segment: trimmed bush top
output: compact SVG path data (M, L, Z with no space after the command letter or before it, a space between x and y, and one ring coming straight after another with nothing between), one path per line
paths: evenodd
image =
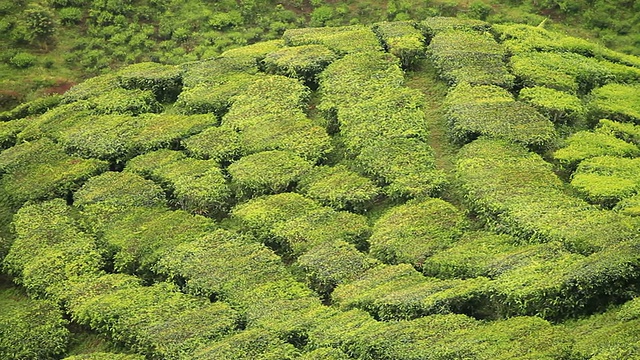
M339 55L343 55L352 53L382 50L378 40L372 30L368 27L360 25L353 26L314 28L290 29L285 31L282 38L287 46L295 46L317 44L325 46Z
M589 104L595 114L596 118L607 118L613 120L625 122L632 122L640 125L640 85L608 84L592 91L593 100Z
M609 155L614 156L633 157L640 156L640 150L636 145L628 143L611 135L603 133L597 132L580 131L573 134L566 139L566 146L555 151L553 155L555 159L566 165L571 167L576 166L579 162L592 157Z
M464 19L452 17L429 17L422 21L420 25L427 36L430 38L439 33L452 30L461 30L468 31L485 32L491 29L492 25L484 21L472 19Z
M397 22L387 22L377 23L373 25L373 30L383 43L387 51L401 59L401 62L404 68L408 68L415 64L419 59L424 57L425 49L425 36L417 28L417 24L411 21L399 21Z
M274 52L267 54L264 60L265 70L268 72L297 78L307 82L314 82L318 74L329 64L338 58L335 53L324 46L320 45L304 45L293 47L286 47Z

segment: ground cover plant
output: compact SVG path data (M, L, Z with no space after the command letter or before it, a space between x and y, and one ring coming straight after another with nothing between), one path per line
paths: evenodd
M3 114L0 128L0 356L12 359L453 359L618 359L638 356L640 277L639 131L636 115L639 59L538 27L494 24L476 19L426 17L414 22L403 18L402 4L394 2L396 20L331 27L330 5L316 5L310 20L318 27L297 29L282 23L273 40L221 51L178 65L145 61L85 81L62 95L38 98ZM116 31L133 9L128 4L94 4L87 21L79 4L57 1L50 4L69 24L91 21L95 30L110 31L113 42L145 41ZM219 11L183 22L205 21L211 29L233 29L253 22L250 2L243 2L240 10ZM195 34L184 28L156 29L173 41L188 43ZM44 42L50 34L46 27L29 36ZM13 63L27 67L29 56L14 56ZM30 6L28 14L47 15L42 8Z

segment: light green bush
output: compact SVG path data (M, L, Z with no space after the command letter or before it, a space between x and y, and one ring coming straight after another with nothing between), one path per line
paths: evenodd
M0 114L0 121L6 121L20 119L44 113L58 106L63 98L59 95L56 94L52 95L44 96L28 102L23 103L8 111L2 112Z
M144 113L158 113L163 110L162 106L155 98L153 93L148 90L136 90L115 89L104 93L91 99L94 107L93 111L98 114L110 114L114 113L121 114L138 115Z
M183 90L178 97L174 107L182 114L197 114L212 113L219 117L223 116L234 101L234 97L244 91L256 80L257 76L245 74L240 74L227 76L223 79L204 82Z
M421 270L423 261L432 255L451 246L462 234L464 223L463 215L451 204L439 199L428 199L420 201L413 201L398 207L391 208L375 223L370 241L371 245L370 254L388 264L409 263Z
M115 74L112 73L90 78L74 86L62 95L62 103L70 103L75 101L84 100L101 95L102 94L115 89L119 87L119 83Z
M372 28L385 47L387 51L401 59L402 67L409 68L425 55L425 38L421 31L417 29L417 24L410 21L396 21L392 22L375 23Z
M606 119L601 119L598 124L598 127L596 128L596 132L605 134L612 135L627 142L637 145L640 145L640 126L635 125L630 123L621 123L613 121Z
M574 123L580 121L586 115L586 111L580 99L573 95L549 88L541 87L534 87L532 88L525 88L520 91L519 100L523 101L532 105L554 123Z
M66 357L62 360L144 360L144 355L130 354L110 353L102 352L95 352L93 353L83 354Z
M194 354L193 360L222 359L253 360L254 359L275 359L290 360L297 359L301 352L291 344L286 342L273 333L260 329L252 329L240 332L208 346L204 347Z
M200 133L185 139L182 143L190 154L195 157L206 160L211 159L220 163L227 163L236 160L245 154L240 139L238 132L227 126L221 126L219 127L211 127L206 129Z
M303 46L286 47L274 52L268 54L263 61L266 72L297 78L307 83L315 83L317 75L329 64L334 61L337 57L334 52L321 45L301 45Z
M312 28L296 29L286 30L282 37L287 46L296 46L317 44L325 46L337 54L341 56L352 53L382 50L377 38L370 28L360 25L354 25L352 26Z
M590 111L590 116L596 119L607 118L615 121L640 123L640 86L636 85L608 84L599 88L593 90L592 94L593 98L589 103Z
M121 69L117 73L118 84L125 89L132 89L151 90L155 95L158 101L163 102L174 102L182 89L182 70L177 67L169 65L163 65L156 63L147 62L127 66Z
M473 31L482 33L491 30L492 26L488 23L480 20L451 17L446 17L437 16L433 17L428 17L418 24L428 39L433 38L436 34L452 30L469 31Z
M578 166L571 179L571 185L586 197L586 199L593 203L600 204L606 207L613 207L616 203L625 198L630 197L636 194L640 185L640 159L632 159L607 156L601 156L584 160Z
M362 176L350 170L345 165L338 165L333 167L325 166L317 167L308 172L301 177L298 186L299 191L311 198L318 201L324 205L332 207L338 210L363 211L370 207L371 203L381 192L379 188L369 179Z
M638 147L608 134L597 132L580 131L573 134L566 139L566 146L555 151L553 157L566 166L573 167L583 160L599 156L617 156L632 157L640 155L640 151Z

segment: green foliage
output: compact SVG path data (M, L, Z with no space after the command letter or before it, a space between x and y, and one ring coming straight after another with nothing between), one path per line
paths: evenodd
M286 30L282 37L287 46L316 45L323 45L335 53L342 56L347 54L381 50L379 42L377 38L370 28L360 25L352 25L354 26L332 27L325 27L294 29Z
M237 219L242 227L250 231L260 241L265 240L270 236L272 228L278 224L309 213L320 208L319 204L312 200L295 193L284 193L280 194L264 196L249 200L248 202L237 205L232 211L233 218Z
M295 266L299 267L305 272L307 280L311 288L326 296L338 285L343 283L347 283L356 279L366 271L374 266L379 265L377 261L360 252L351 244L339 240L321 243L312 248L297 259Z
M385 22L374 24L372 28L385 47L387 51L401 59L403 68L411 68L420 59L424 57L425 49L425 36L416 28L417 24L409 21L398 21L396 22Z
M367 271L355 281L342 285L337 286L332 295L335 304L344 310L355 308L367 311L376 318L384 321L413 319L431 314L457 312L468 312L477 311L480 300L486 294L488 282L487 278L478 278L466 280L443 280L425 277L408 264L399 265L381 265Z
M306 102L309 95L309 89L296 80L276 75L264 77L256 81L242 94L236 97L234 103L223 119L223 126L228 126L240 132L240 139L244 149L249 153L254 153L269 150L279 150L292 152L313 163L323 157L330 149L330 139L323 129L315 125L307 118L302 109L306 107Z
M598 124L596 132L605 134L612 135L627 142L637 145L640 145L640 126L635 125L630 123L621 123L613 121L606 119L601 119Z
M640 123L640 86L636 85L608 84L600 88L593 90L592 94L593 98L589 103L590 110L590 116L596 119L607 118L616 121Z
M182 143L188 152L194 157L206 160L211 159L219 163L226 163L240 158L244 153L238 132L227 126L222 126L218 127L211 127L206 129L200 133L185 139Z
M224 359L251 360L257 359L264 360L273 360L277 359L286 360L298 359L299 351L292 345L286 342L273 333L259 329L253 329L240 332L199 350L192 359L197 360Z
M62 103L68 103L81 100L85 100L102 94L115 89L119 87L117 79L117 75L113 73L107 74L90 78L74 86L62 95Z
M215 116L209 114L197 115L175 115L164 113L160 114L146 114L136 117L125 115L106 115L89 117L83 122L64 130L61 135L61 141L68 151L84 156L122 162L139 154L158 149L176 146L181 140L198 133L206 128L217 124Z
M514 77L508 71L504 62L506 54L505 49L499 44L494 39L489 33L482 33L460 30L451 30L437 33L430 42L428 49L429 56L438 70L441 77L451 84L457 84L465 82L475 85L495 85L509 88L513 85Z
M351 359L347 354L340 350L335 348L328 347L324 347L309 352L301 355L300 359L307 360L347 360Z
M199 216L194 216L183 211L171 211L163 209L138 207L120 216L112 222L105 225L101 241L104 245L108 254L113 256L113 266L117 271L140 275L147 278L152 277L154 267L158 260L171 251L179 244L195 240L212 230L216 227L212 220Z
M13 146L16 144L17 136L23 129L27 124L29 120L25 119L21 119L17 120L13 120L0 123L0 149L4 150Z
M493 85L473 86L466 83L462 83L454 88L447 96L447 118L452 138L459 143L466 143L482 135L495 138L501 138L535 147L542 148L549 144L555 137L555 131L552 123L529 105L513 100L508 92Z
M415 198L433 195L439 192L446 181L445 174L440 170L435 169L434 157L431 149L426 143L412 138L394 138L386 140L382 140L378 143L362 150L356 160L364 173L372 175L382 183L387 185L383 190L389 197L397 199L402 198Z
M563 123L572 124L578 122L584 118L586 111L580 99L573 95L556 90L544 87L534 87L532 88L525 88L520 91L519 100L531 104L540 112L548 118L554 123Z
M126 89L130 89L151 90L159 102L174 102L182 89L182 70L178 67L147 62L128 66L117 71L117 77L119 85Z
M301 45L303 46L286 47L274 52L268 54L263 61L266 72L297 78L307 83L312 83L316 81L316 77L327 65L336 60L337 56L330 50L324 46L320 45Z
M242 56L229 56L227 57L219 57L198 62L183 64L184 73L182 75L184 86L188 88L193 88L201 84L217 84L225 82L229 78L240 76L256 75L258 71L257 62L253 57L248 63L244 61ZM243 47L228 52L231 53L237 53L246 49Z
M636 194L639 187L638 178L640 178L640 159L633 159L605 156L601 156L584 160L579 165L571 180L571 185L586 197L586 199L593 203L600 204L607 207L612 207L621 200Z
M444 17L437 16L433 17L428 17L419 23L419 25L426 37L430 39L434 37L436 34L452 30L467 31L473 31L483 33L492 29L492 25L486 22L480 20L450 17Z
M76 189L87 179L106 170L107 166L105 162L94 159L83 159L67 155L60 146L46 139L42 139L34 142L24 143L3 151L0 155L0 171L4 174L0 183L11 204L19 205L28 200L41 200L64 196Z
M256 80L257 76L245 74L240 74L236 75L231 75L219 80L214 80L203 82L182 91L178 97L174 107L182 114L197 114L212 113L219 117L223 116L234 101L235 96L242 93Z
M324 205L332 207L339 210L364 211L370 207L372 202L380 193L380 189L370 180L350 170L345 165L338 165L333 167L325 166L316 167L302 176L298 184L299 191L311 198L318 201Z
M558 241L572 251L587 254L617 244L633 237L635 225L630 219L611 212L597 209L579 199L564 193L562 181L552 172L551 166L536 154L530 153L520 146L495 140L481 139L467 145L461 150L457 164L457 173L471 209L488 221L490 226L500 231L511 233L523 241L543 242L548 241Z
M161 150L139 156L129 161L125 169L147 177L163 185L166 190L172 195L174 204L181 209L202 215L212 214L226 209L231 193L221 169L215 160L200 160L186 157L182 154L168 150Z
M387 212L375 223L370 241L371 245L370 251L373 256L388 264L408 263L413 265L420 270L423 262L430 256L450 246L462 235L464 220L462 214L451 204L439 199L427 199L422 201L414 201L391 209Z
M65 352L69 336L69 332L65 326L68 322L63 318L63 314L56 305L46 301L24 299L14 295L10 290L2 290L0 294L0 334L0 357L7 359L45 359L56 358Z
M34 65L37 61L37 57L31 53L23 52L19 52L10 59L9 61L11 65L19 69L25 69L30 67Z
M231 176L231 183L239 197L250 197L258 195L271 194L283 192L290 190L303 174L311 169L311 164L306 161L302 158L289 152L275 150L262 152L246 156L235 162L230 165L227 170Z
M95 352L93 353L83 354L66 357L62 360L144 360L144 355L126 354L121 354L101 352Z
M243 64L244 66L251 67L258 66L268 54L279 50L283 45L283 40L273 40L271 41L266 41L225 51L220 57L233 60L234 63L239 64Z
M163 110L162 105L158 103L151 91L147 90L128 90L119 88L104 93L91 99L94 107L93 111L98 114L121 114L138 115L144 113L158 113Z
M366 241L370 234L371 230L364 216L346 212L340 212L327 208L322 208L304 213L298 216L283 220L273 225L271 231L273 238L269 241L275 243L282 252L286 252L284 255L294 258L308 251L315 246L340 241L345 241L351 243L361 249L365 249L369 246Z
M67 282L71 279L80 276L99 273L103 265L103 260L92 237L80 231L75 221L72 217L72 211L63 200L58 199L40 204L28 205L21 208L14 217L13 225L15 229L16 237L4 261L4 269L9 273L16 276L16 280L24 286L30 294L48 298L57 302L65 295Z
M583 160L599 156L613 156L634 157L640 155L640 150L637 146L633 145L606 133L596 132L580 131L573 134L566 139L566 146L555 151L553 155L555 159L569 167L573 167Z

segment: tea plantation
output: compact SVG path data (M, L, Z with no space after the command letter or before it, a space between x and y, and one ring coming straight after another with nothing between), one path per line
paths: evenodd
M84 81L61 95L39 98L0 114L0 359L131 360L154 359L360 359L364 360L471 359L640 359L640 59L576 38L526 25L495 25L479 20L428 16L424 20L286 30L281 38L229 50L218 56L177 65L143 62Z

